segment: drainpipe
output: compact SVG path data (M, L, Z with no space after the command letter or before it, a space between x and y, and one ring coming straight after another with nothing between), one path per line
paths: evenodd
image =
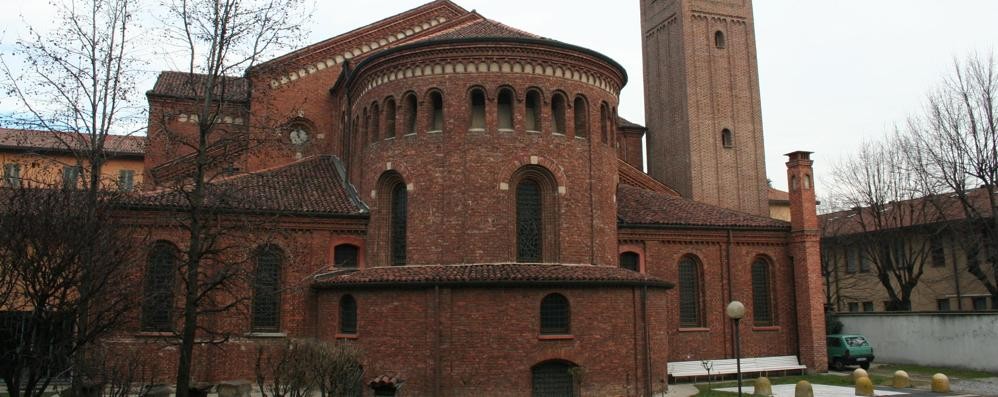
M441 378L442 374L441 367L441 355L440 350L442 333L441 329L440 291L439 285L434 285L434 314L435 320L434 334L434 368L433 372L434 374L433 383L434 395L441 396Z

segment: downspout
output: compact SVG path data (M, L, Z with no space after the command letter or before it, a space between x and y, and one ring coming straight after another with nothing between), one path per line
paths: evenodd
M648 289L647 285L643 285L641 290L642 316L644 340L645 360L645 396L652 396L652 376L651 353L651 342L649 333L647 301L648 297L647 298Z
M733 246L733 230L729 228L727 231L727 239L725 263L726 268L727 288L727 301L722 301L722 305L725 305L733 299L732 272L732 259L731 261ZM735 342L734 338L729 336L733 335L735 326L732 321L731 327L722 327L722 329L728 330L725 337L729 339L731 343L730 355L734 355L735 348L734 344Z
M439 285L434 285L434 319L435 323L434 330L434 356L433 385L434 395L438 396L442 395L441 392L441 355L440 350L442 333L441 332L441 327L440 292Z

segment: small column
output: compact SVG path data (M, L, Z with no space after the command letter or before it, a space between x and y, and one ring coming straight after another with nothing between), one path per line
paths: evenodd
M810 158L811 152L798 151L787 154L790 160L786 163L788 174L791 220L790 252L793 262L797 308L798 340L800 348L800 359L804 365L816 372L827 372L827 362L823 284L820 259L820 237L816 207L816 200L813 183L813 162Z

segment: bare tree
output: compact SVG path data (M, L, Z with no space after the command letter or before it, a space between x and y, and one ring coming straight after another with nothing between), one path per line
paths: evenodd
M259 346L256 367L257 383L264 397L305 397L317 391L322 397L345 396L359 396L362 391L362 379L364 372L360 362L360 354L358 350L349 345L337 345L311 340L291 340L276 347L270 346Z

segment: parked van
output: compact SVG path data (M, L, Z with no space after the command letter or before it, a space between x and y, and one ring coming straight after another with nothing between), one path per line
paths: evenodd
M858 365L864 369L869 369L874 359L874 355L873 348L865 337L861 335L839 334L827 335L827 349L829 364L831 368L838 370L843 369L845 365Z

